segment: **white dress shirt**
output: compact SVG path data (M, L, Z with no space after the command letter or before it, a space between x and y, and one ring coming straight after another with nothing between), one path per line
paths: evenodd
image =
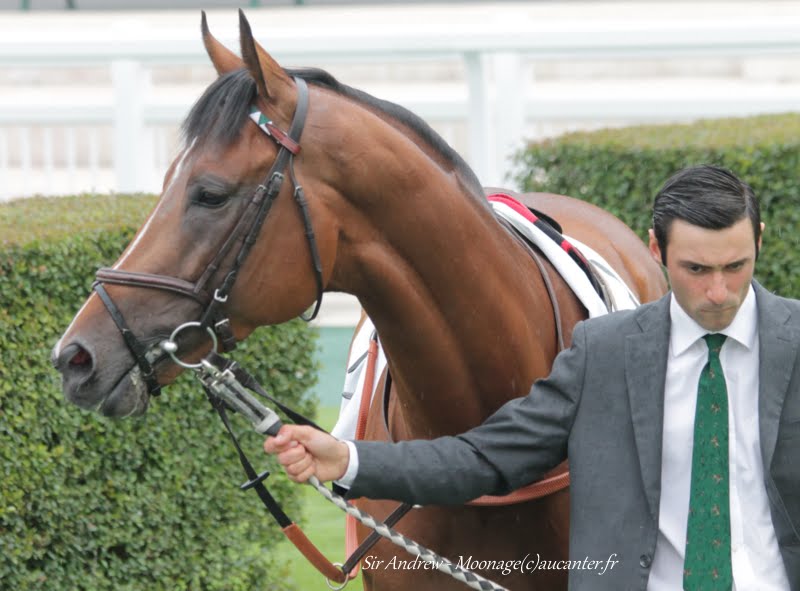
M722 331L727 337L720 354L729 400L729 459L732 568L735 591L789 591L789 585L772 522L765 486L759 438L758 404L759 372L759 345L755 293L751 287L732 324ZM700 374L708 358L708 348L702 338L708 331L696 324L671 296L671 329L665 389L659 533L647 591L675 591L683 588L683 571L690 491L695 407ZM355 446L347 440L351 455L346 473L337 483L349 488L358 471L358 458Z
M752 286L732 323L722 331L727 337L720 354L729 400L729 461L732 569L735 590L786 591L789 586L771 518L765 485L759 438L758 401L759 377L759 344L755 295ZM700 374L708 359L708 348L702 337L708 332L689 317L672 295L670 305L671 329L665 388L659 528L657 544L647 591L674 591L682 588L683 568L690 493L695 407Z
M345 488L350 488L357 474L359 464L357 450L354 443L349 440L343 441L346 443L349 449L349 456L348 465L345 474L335 483Z

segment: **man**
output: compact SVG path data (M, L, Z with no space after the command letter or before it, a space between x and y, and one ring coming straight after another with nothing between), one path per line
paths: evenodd
M590 570L570 571L570 590L639 589L648 591L734 589L739 591L800 589L800 463L791 459L800 442L800 364L796 364L800 327L800 302L773 296L752 279L763 230L758 203L750 187L726 170L709 165L683 169L667 181L655 199L649 249L669 274L672 291L659 301L577 324L571 348L558 355L549 377L534 384L528 396L508 402L481 425L460 436L398 443L342 442L307 428L288 426L264 443L267 453L276 453L292 479L301 482L313 475L350 484L350 496L395 499L418 504L456 504L484 494L503 494L534 480L568 456L571 470L570 558L574 561L616 554L620 563L600 576Z

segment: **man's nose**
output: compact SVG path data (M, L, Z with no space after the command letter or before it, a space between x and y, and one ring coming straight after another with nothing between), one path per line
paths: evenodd
M716 273L711 277L711 282L707 289L707 297L713 304L720 305L726 301L728 293L727 285L724 277L722 273Z

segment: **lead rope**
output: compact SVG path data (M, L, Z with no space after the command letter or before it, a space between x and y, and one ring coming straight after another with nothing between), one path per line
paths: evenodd
M213 342L213 349L211 354L196 364L185 363L176 356L178 347L176 341L178 333L186 328L196 328L199 323L191 322L180 326L174 330L169 339L161 344L162 349L171 356L174 362L182 367L194 370L209 395L214 397L249 420L257 433L275 436L283 424L280 417L271 409L262 404L239 380L233 370L235 364L230 363L224 368L219 367L213 362L228 361L216 354L216 338L212 331L208 330ZM424 547L352 505L340 495L332 492L315 477L311 476L307 482L329 501L370 529L442 572L478 591L508 591L503 587L457 565L448 559ZM236 374L244 375L243 369L236 367ZM248 375L245 381L249 382L253 379Z

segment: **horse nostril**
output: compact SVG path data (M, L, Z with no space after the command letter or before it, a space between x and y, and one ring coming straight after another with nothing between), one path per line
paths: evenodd
M72 343L63 349L59 355L56 364L61 371L69 370L83 372L88 372L92 370L93 364L93 359L91 353L86 349L76 343Z
M69 365L75 367L85 366L91 364L91 356L86 350L81 347L80 346L78 351L69 361Z

